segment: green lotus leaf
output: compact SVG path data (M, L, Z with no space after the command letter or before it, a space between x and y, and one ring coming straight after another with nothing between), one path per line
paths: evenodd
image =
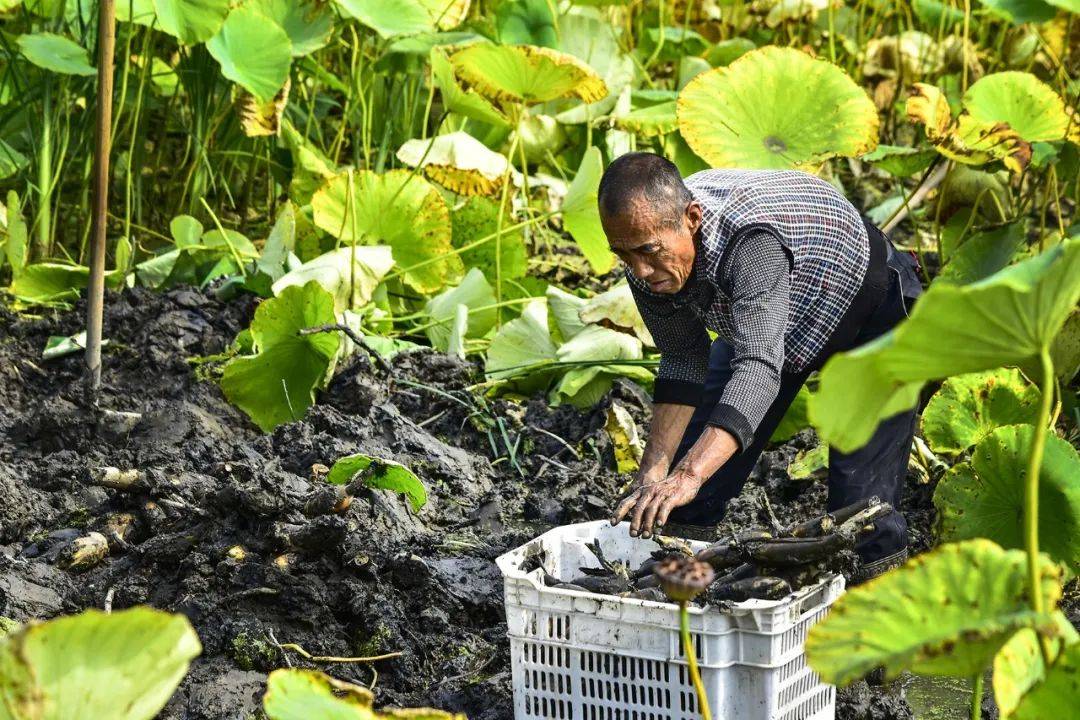
M1018 370L1002 368L985 372L954 376L946 380L924 409L922 416L922 427L925 438L932 449L939 453L959 453L978 443L997 428L1007 425L1034 423L1041 395L1037 387L1027 382Z
M503 127L509 126L509 122L505 115L484 97L471 88L466 89L458 82L454 68L445 50L439 46L431 50L430 59L434 81L441 91L444 107L448 110L468 118Z
M588 300L571 294L552 285L547 288L545 296L561 341L565 342L570 340L583 330L587 325L580 317L580 312L587 304Z
M1080 299L1080 239L1069 240L1037 256L1011 266L979 282L961 286L934 283L920 299L909 318L892 331L859 348L832 356L821 372L820 390L811 398L811 418L821 437L845 453L864 445L881 419L914 406L922 383L955 375L1032 362L1044 347L1049 347ZM861 398L858 403L851 403L851 397Z
M715 167L790 168L815 166L833 156L858 156L877 146L878 114L872 100L840 68L794 49L770 46L749 52L727 66L699 74L680 92L677 103L678 124L684 138L693 151Z
M526 304L519 317L503 325L493 339L488 349L485 361L485 373L488 380L502 380L523 377L518 384L523 392L530 393L546 387L554 373L543 369L542 365L554 362L557 358L557 351L548 331L547 306L543 300L534 300Z
M291 179L289 185L289 197L299 205L307 204L316 191L327 181L333 178L337 172L336 164L308 139L299 132L286 117L282 117L280 125L280 136L285 146L290 152L293 166Z
M319 256L282 276L272 286L273 293L279 296L286 287L301 287L314 280L333 297L335 312L362 307L371 301L378 285L394 265L391 249L387 245L342 247Z
M560 123L569 124L584 123L607 114L614 108L619 98L633 83L635 74L634 60L620 48L609 20L596 8L572 7L559 20L559 38L557 49L574 56L587 63L603 80L608 89L607 96L593 103L583 103L565 100L554 102L547 112L552 113Z
M1045 720L1049 718L1068 718L1075 712L1077 700L1080 695L1080 642L1073 642L1058 655L1049 669L1038 675L1027 691L1017 701L1011 715L1003 712L1002 716L1018 720ZM1042 661L1040 656L1036 662L1041 665Z
M263 699L263 708L269 720L311 720L316 717L322 720L371 720L375 717L372 708L375 698L367 688L338 680L318 671L294 669L279 669L272 672L267 679L267 690Z
M30 159L2 140L0 140L0 180L5 179L28 167Z
M1057 376L1066 383L1070 382L1080 371L1080 310L1076 310L1069 317L1064 326L1057 336L1051 349L1051 356Z
M646 137L652 137L673 132L677 129L676 106L676 100L666 102L634 110L617 118L615 124L620 129Z
M566 403L583 410L593 408L601 402L618 377L623 377L633 380L648 389L655 378L647 368L633 365L621 365L616 363L599 366L572 368L566 372L549 395L549 402L554 406Z
M788 477L793 480L806 480L811 478L820 471L828 467L829 459L829 450L827 445L820 444L810 449L800 450L788 465L787 470Z
M554 117L542 114L533 113L527 115L522 118L511 135L511 140L517 139L528 163L542 163L557 155L566 143L568 138L564 128Z
M290 40L292 57L298 57L307 55L325 46L329 40L333 27L333 14L328 5L309 0L246 0L243 6L256 10L271 19L285 31Z
M828 616L810 629L806 644L807 661L825 682L844 686L882 666L887 680L907 669L917 674L969 677L984 671L997 651L1017 630L1027 627L1053 634L1057 626L1052 612L1061 596L1061 568L1043 559L1040 564L1041 584L1048 613L1033 614L1027 596L1027 558L1023 551L1003 549L988 540L979 539L947 544L912 559L905 565L846 592L832 607Z
M492 239L460 253L461 262L467 267L481 269L489 283L495 284L501 278L504 285L507 281L525 277L527 270L527 252L523 233L520 228L509 232L504 231L497 241ZM470 197L464 204L451 212L452 240L454 247L459 249L492 236L498 232L499 206L495 201L481 197ZM504 217L504 226L509 224Z
M947 29L963 22L965 16L962 9L953 7L947 3L940 0L914 0L912 7L917 18L922 21L924 27Z
M170 220L170 233L178 248L183 248L199 244L204 232L204 225L191 215L179 215Z
M994 658L993 669L993 686L994 698L1002 718L1012 717L1017 707L1028 692L1039 685L1045 678L1045 666L1038 636L1033 630L1023 629L1016 633L1002 648ZM1053 662L1061 654L1061 650L1080 641L1080 635L1063 612L1055 611L1054 616L1061 641L1048 644L1049 659Z
M465 19L471 0L397 0L391 3L384 0L333 0L342 12L369 27L384 38L425 32L437 29L448 30L457 26Z
M363 482L369 488L384 489L403 494L407 497L414 512L418 512L427 503L427 494L424 485L412 471L400 463L364 454L355 454L337 459L326 477L328 483L342 485L348 484L358 473L363 472Z
M878 145L873 152L862 155L859 159L869 162L896 177L905 178L925 171L937 155L933 150L889 145Z
M949 220L946 227L955 222L960 222L958 229L965 229L971 209L977 209L979 218L990 223L1001 223L1006 222L1013 206L1009 184L1009 174L1005 171L991 173L959 163L949 171L941 185L935 211L943 216L955 213ZM944 232L942 238L944 259L948 259L958 246L956 242L947 243Z
M41 623L32 621L0 639L0 718L7 720L100 720L111 718L146 720L156 717L188 670L189 663L203 650L196 634L187 618L143 606L106 614L95 609Z
M20 35L16 41L20 51L29 62L44 69L61 74L87 76L96 74L96 68L90 64L87 50L66 37L48 32Z
M152 0L158 19L158 27L165 32L177 38L186 44L191 45L207 41L219 31L229 13L230 4L228 0Z
M700 33L688 28L683 23L679 23L675 26L667 25L660 28L652 27L647 28L640 45L640 52L649 57L656 53L662 37L662 44L655 59L660 62L678 62L682 57L691 56L700 56L708 49L709 43Z
M562 203L562 214L564 227L574 239L582 253L597 274L607 273L614 265L615 257L610 249L600 221L597 203L597 194L599 181L603 171L603 165L599 149L594 146L585 151L582 161Z
M1069 123L1065 105L1060 96L1047 85L1030 73L1015 71L1007 71L987 75L971 85L963 98L963 106L975 121L986 126L1004 122L1025 141L1052 141L1064 139Z
M330 180L313 196L311 202L316 225L345 243L388 244L391 248L395 262L402 268L404 280L422 294L437 292L449 281L459 276L462 264L457 256L448 254L452 248L449 210L441 194L425 180L405 170L393 170L381 175L370 171L359 171L352 175L352 200L348 199L349 173L341 173Z
M158 21L153 0L120 0L115 6L116 19L121 22L129 22L149 27L156 25Z
M426 304L424 310L429 315L432 322L439 323L427 328L425 332L433 347L444 352L448 351L453 319L454 321L457 306L464 306L470 311L467 316L467 328L463 337L474 338L482 337L495 326L497 318L496 299L494 292L481 270L475 267L470 269L459 285L449 289L430 299Z
M608 94L605 84L591 67L574 56L547 48L526 45L520 46L500 46L485 44L476 44L454 52L450 59L457 73L482 95L492 100L532 104L573 95L587 103L599 101Z
M6 236L3 253L11 270L13 280L25 269L29 257L28 228L22 213L20 198L14 190L9 190L6 197L7 201L6 210Z
M947 263L942 269L935 281L944 283L963 284L983 279L1004 268L1021 255L1026 246L1026 232L1022 222L1015 222L992 230L988 230L977 233L966 240L951 254Z
M744 37L737 37L718 42L707 51L705 58L713 67L722 67L730 64L747 53L753 51L757 47L753 41Z
M426 139L413 139L405 142L398 150L397 157L401 162L410 167L422 165L426 177L460 195L493 195L500 189L509 164L505 156L492 150L466 132L459 131Z
M1041 23L1054 19L1057 10L1051 5L1056 5L1063 0L1049 0L1045 2L1041 0L980 0L980 4L992 14L1010 21L1017 25L1027 23ZM1072 12L1080 12L1075 7ZM1064 0L1070 1L1075 3L1075 0Z
M588 325L557 349L557 359L563 362L637 360L643 357L641 341L631 335L596 325Z
M775 443L785 442L809 427L810 423L808 412L811 392L807 386L803 385L800 389L770 438L770 442Z
M277 297L266 300L257 308L250 328L255 354L235 357L226 364L220 382L222 390L227 399L246 413L265 433L280 424L298 420L314 402L315 390L325 382L331 370L340 345L339 333L333 332L299 335L301 329L335 323L334 298L314 280L305 285L285 287Z
M219 32L207 42L207 49L220 65L224 76L242 86L263 102L271 100L283 86L288 78L292 55L292 46L287 34L277 23L250 6L242 6L232 11L226 19Z
M27 265L14 275L10 286L7 290L22 306L35 305L65 307L79 298L80 292L87 285L90 269L84 266L49 262Z
M579 313L580 318L584 323L598 324L635 335L646 346L655 348L655 343L644 322L638 309L628 282L621 280L606 291L588 300Z
M982 439L975 447L970 462L957 465L947 473L936 488L934 502L938 512L941 536L948 541L978 537L989 538L1005 548L1023 548L1025 544L1023 515L1026 469L1035 429L1030 425L1011 425L999 428ZM1039 479L1039 525L1040 549L1054 559L1066 563L1074 573L1080 570L1080 468L1080 456L1069 443L1052 435L1047 440L1043 464Z
M495 14L495 29L498 42L505 45L533 45L554 48L558 46L558 33L555 26L555 18L552 12L552 7L547 0L518 0L514 2L504 2L499 5Z

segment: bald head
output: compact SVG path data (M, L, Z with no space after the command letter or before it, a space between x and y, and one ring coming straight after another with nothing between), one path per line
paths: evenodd
M599 210L602 216L614 217L631 212L636 204L644 203L660 222L669 225L680 224L687 206L694 198L685 185L676 166L660 155L643 152L633 152L621 156L612 162L605 171L600 181L598 193Z

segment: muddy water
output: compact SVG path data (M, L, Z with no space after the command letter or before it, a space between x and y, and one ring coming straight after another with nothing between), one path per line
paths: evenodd
M907 700L914 714L915 720L958 720L969 717L970 699L972 684L969 679L929 677L906 674L899 681L905 692Z
M548 407L541 397L524 404L476 400L463 389L476 380L478 367L426 351L397 358L391 383L358 358L342 369L307 417L264 436L223 399L215 383L199 381L188 358L222 352L254 312L251 298L225 303L191 289L159 294L130 290L108 297L105 330L109 344L101 403L105 408L142 413L142 419L127 433L104 428L82 404L80 357L40 360L47 337L80 331L83 308L20 318L0 309L0 522L0 615L20 621L101 607L109 596L115 609L145 603L188 615L205 648L162 716L166 720L248 717L257 711L267 671L289 663L306 664L278 646L295 642L313 655L356 656L401 651L402 657L373 665L320 666L339 677L374 686L380 703L434 706L466 712L472 720L508 720L511 716L508 645L495 557L555 525L604 518L628 478L617 475L603 421L607 405L616 398L642 423L648 419L648 400L635 385L620 384L591 412ZM417 514L393 494L373 490L355 499L343 515L306 513L314 489L312 467L358 451L406 463L426 481L431 501ZM734 503L726 521L738 526L763 523L761 491L784 524L821 514L826 494L822 483L789 481L784 470L792 455L813 440L806 435L765 454L746 490ZM55 563L71 537L112 527L123 517L131 529L102 563L76 574ZM902 695L862 685L840 695L839 720L898 720L911 717ZM103 465L143 470L145 481L132 491L107 490L88 482L88 472ZM912 485L907 513L916 549L928 543L928 489ZM503 432L519 448L512 463L500 442Z

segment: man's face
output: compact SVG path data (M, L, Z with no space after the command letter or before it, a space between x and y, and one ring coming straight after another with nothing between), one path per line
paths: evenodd
M653 293L673 294L682 289L691 273L695 257L694 237L701 223L702 209L696 201L691 201L683 210L677 223L671 223L670 209L657 208L645 198L638 198L631 202L627 211L610 217L601 212L601 221L611 249L630 269L635 276L648 284Z

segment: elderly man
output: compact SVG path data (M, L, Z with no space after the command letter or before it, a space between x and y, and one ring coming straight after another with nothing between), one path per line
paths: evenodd
M683 179L674 165L656 154L630 153L615 160L604 173L598 192L600 215L611 249L621 258L639 310L661 354L648 441L635 485L613 512L612 524L629 517L631 535L648 537L669 521L712 526L721 522L727 502L740 491L767 442L809 374L837 352L858 346L889 330L904 318L921 288L912 256L895 251L888 239L830 184L804 172L769 170L706 170ZM914 410L886 419L864 447L850 454L829 451L828 510L875 495L899 508L914 428ZM878 574L906 560L907 530L903 516L894 510L858 548L864 579Z

